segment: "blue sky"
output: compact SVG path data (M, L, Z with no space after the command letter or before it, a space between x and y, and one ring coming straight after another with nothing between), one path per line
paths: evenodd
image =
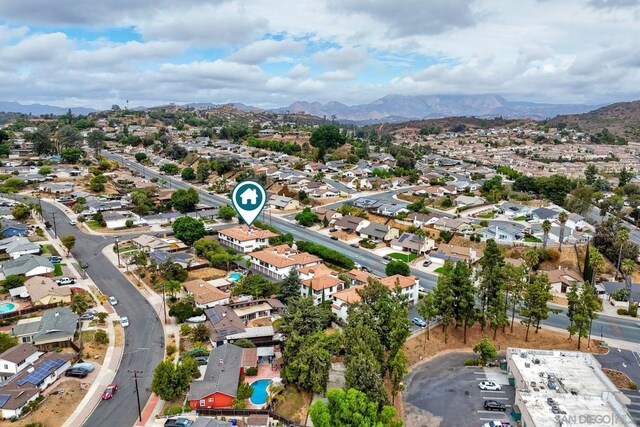
M62 0L53 4L47 0L0 1L0 100L102 108L130 100L130 105L155 105L167 102L241 102L262 107L283 106L298 100L327 102L333 100L349 104L366 103L388 94L499 94L511 100L543 102L596 104L640 98L640 0L517 0L405 0L398 2L371 0L209 0L184 0L180 2L164 0L102 0L98 2Z

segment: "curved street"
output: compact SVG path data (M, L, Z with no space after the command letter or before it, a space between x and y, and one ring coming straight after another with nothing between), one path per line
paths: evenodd
M72 234L76 236L76 243L72 253L78 261L84 261L88 263L87 273L101 291L106 295L114 295L119 302L114 308L119 316L128 316L131 325L125 329L125 347L121 363L114 380L118 385L118 391L110 401L101 401L84 425L90 427L132 426L137 421L138 413L134 381L130 370L144 371L138 383L142 409L151 395L150 389L153 369L164 358L164 335L161 322L155 311L140 293L101 252L105 246L114 244L115 239L97 235L86 234L76 227L69 224L67 216L57 207L44 201L42 205L44 218L51 222L55 213L57 232L59 236Z

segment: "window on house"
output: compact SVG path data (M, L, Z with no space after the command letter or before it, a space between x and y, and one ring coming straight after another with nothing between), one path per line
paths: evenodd
M205 406L205 404L206 404L204 399L201 399L199 402L199 406Z
M211 397L207 400L211 403L215 402L214 401L214 398L212 397Z

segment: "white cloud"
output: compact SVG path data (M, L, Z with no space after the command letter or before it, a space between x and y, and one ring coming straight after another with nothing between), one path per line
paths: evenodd
M332 48L316 53L313 58L322 65L335 68L350 68L363 65L368 61L369 57L365 48L361 47L346 47L342 48Z
M279 41L280 40L265 39L253 43L243 47L230 56L228 59L237 62L251 64L258 64L267 60L272 59L280 58L285 55L291 53L300 53L304 48L304 44L293 40L287 39Z

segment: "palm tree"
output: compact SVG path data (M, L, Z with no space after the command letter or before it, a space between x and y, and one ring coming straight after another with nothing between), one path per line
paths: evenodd
M615 239L615 243L619 245L619 249L618 260L616 265L617 271L621 272L622 253L624 247L628 242L630 237L629 234L629 230L625 228L620 228L616 233Z
M589 263L593 273L592 276L592 285L595 286L596 277L603 272L605 265L605 257L595 248L591 248L589 254Z
M543 249L546 249L548 238L548 236L552 226L550 221L549 220L545 220L542 224L543 238Z
M628 310L631 311L633 301L631 295L631 290L632 276L636 269L636 264L633 260L629 259L623 259L621 267L621 271L624 277L625 281L625 287L627 291L628 295L628 299L629 305Z
M559 238L560 239L559 244L559 250L561 253L562 249L562 244L564 239L565 225L569 217L567 212L565 211L561 211L558 217L561 226Z

